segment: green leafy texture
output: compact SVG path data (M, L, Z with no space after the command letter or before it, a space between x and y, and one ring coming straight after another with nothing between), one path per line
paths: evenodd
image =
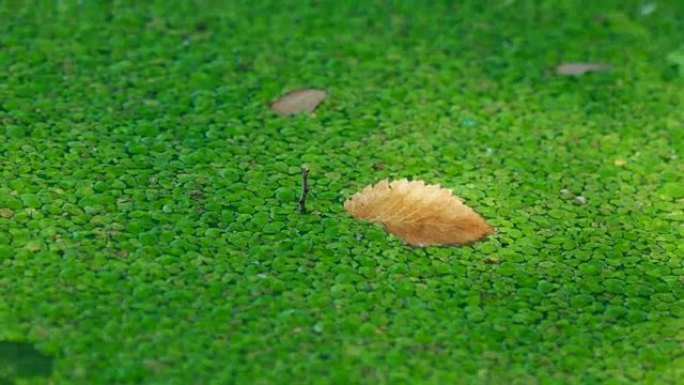
M656 12L639 16L640 1L469 1L451 2L372 2L361 8L344 1L0 2L0 209L8 209L0 217L0 339L33 342L45 354L56 357L51 382L62 384L507 384L680 384L683 377L684 218L681 183L684 178L684 81L665 57L681 44L682 2L659 2ZM342 200L375 180L407 176L448 186L499 230L497 234L469 247L414 250L375 226L353 220L342 209ZM313 85L322 87L332 95L310 116L278 117L267 104L287 90ZM574 78L556 76L554 65L568 61L611 62L613 70ZM308 215L296 214L303 164L311 169Z
M37 377L46 377L51 374L53 366L53 358L47 356L38 351L30 343L9 341L0 341L0 384L4 383L12 383L11 379L28 378L34 379Z
M681 76L684 76L684 46L683 46L669 53L666 58L671 63L676 66Z

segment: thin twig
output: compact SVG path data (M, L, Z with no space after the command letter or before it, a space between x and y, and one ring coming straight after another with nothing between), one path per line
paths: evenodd
M308 181L309 169L305 167L301 167L302 175L302 192L298 204L298 209L300 214L304 214L306 211L306 201L310 188Z

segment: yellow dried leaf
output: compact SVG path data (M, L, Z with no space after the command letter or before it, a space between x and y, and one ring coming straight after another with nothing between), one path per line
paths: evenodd
M368 186L344 202L345 209L354 217L383 225L387 231L402 238L411 245L423 247L435 244L466 244L480 239L487 235L494 233L494 229L483 218L454 195L450 189L443 188L438 185L427 185L422 181L410 181L403 179L390 182L386 180Z
M271 109L278 114L283 115L290 115L302 112L310 113L322 102L327 98L327 92L317 89L311 89L305 88L291 91L281 96L270 105Z

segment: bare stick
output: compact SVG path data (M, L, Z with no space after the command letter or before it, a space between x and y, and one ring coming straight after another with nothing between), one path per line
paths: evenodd
M302 188L302 192L298 204L298 209L300 214L306 213L306 202L307 196L310 190L310 185L309 187L308 181L309 169L305 167L301 167L302 175L302 182L303 180Z

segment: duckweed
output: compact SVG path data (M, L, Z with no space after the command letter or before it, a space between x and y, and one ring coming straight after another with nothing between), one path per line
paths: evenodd
M34 377L10 372L31 357L0 357L0 381L22 383L87 384L679 384L684 382L684 241L684 129L684 78L670 55L681 47L682 4L660 0L647 15L638 1L471 1L451 2L371 2L360 7L349 2L249 1L151 2L0 2L0 341L30 346L55 363ZM463 247L412 249L374 225L351 219L341 203L360 188L383 178L417 178L451 188L499 230L484 241ZM325 88L330 97L312 113L281 118L270 111L267 103L288 90L302 87ZM553 71L558 63L579 61L611 63L612 70L564 78ZM302 165L311 169L307 215L297 214Z

